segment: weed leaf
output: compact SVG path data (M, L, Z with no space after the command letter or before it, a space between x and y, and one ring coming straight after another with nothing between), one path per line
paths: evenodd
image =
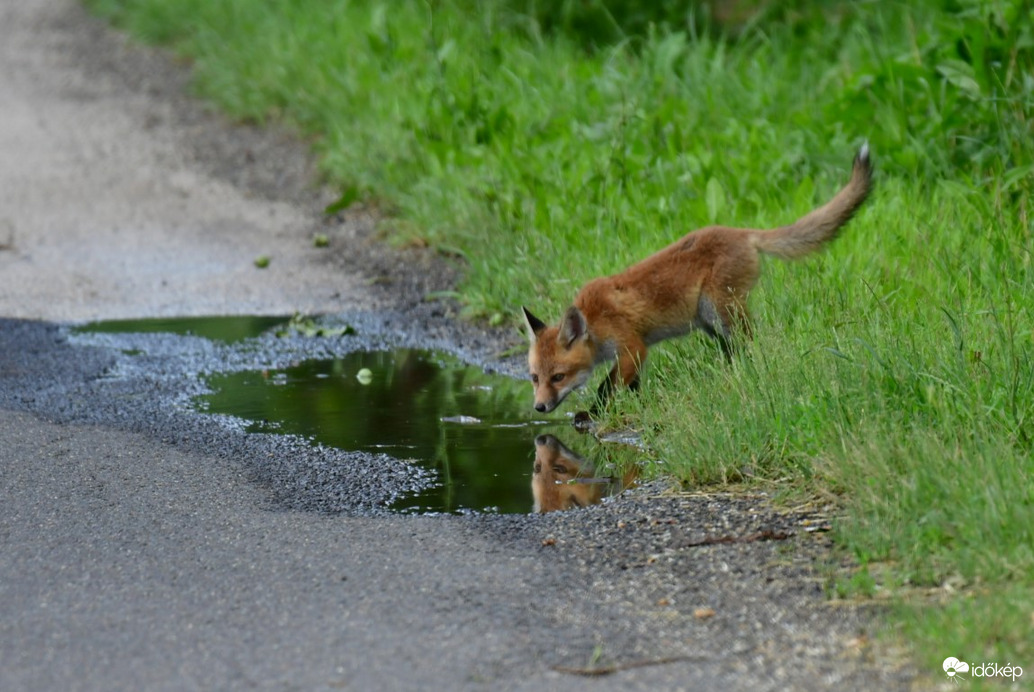
M711 177L706 184L705 193L705 199L708 219L710 223L717 223L719 219L724 213L726 204L724 191L720 182L716 178Z

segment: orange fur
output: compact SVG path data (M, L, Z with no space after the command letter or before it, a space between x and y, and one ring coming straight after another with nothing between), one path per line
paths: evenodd
M621 477L602 478L595 476L594 464L578 455L564 445L553 435L545 434L537 437L535 441L536 450L532 478L532 489L534 501L533 512L540 513L584 507L601 502L603 498L624 490L635 482L638 471L633 467Z
M600 404L615 386L637 387L639 372L650 344L700 328L717 340L728 357L732 338L738 331L750 338L750 324L745 300L759 278L761 252L790 260L816 251L832 240L866 200L872 187L872 168L867 145L863 146L855 157L850 180L830 201L790 225L766 231L713 226L696 230L618 274L592 280L580 290L558 326L548 326L523 307L530 343L528 362L535 393L535 409L543 413L554 410L570 392L584 385L595 367L603 362L616 361L607 380L600 386Z

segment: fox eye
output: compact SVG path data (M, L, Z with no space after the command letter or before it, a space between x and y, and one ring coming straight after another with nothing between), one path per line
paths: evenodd
M562 382L565 378L567 374L561 373L557 373L551 376L551 382L556 383Z
M539 376L536 374L531 374L531 379L534 384L538 384L539 380Z

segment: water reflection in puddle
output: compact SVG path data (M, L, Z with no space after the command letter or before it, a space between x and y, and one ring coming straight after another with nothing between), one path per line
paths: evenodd
M534 505L537 512L564 509L597 501L607 494L607 484L586 484L585 471L594 468L568 449L570 474L532 474L538 447L535 437L547 429L559 434L570 429L566 421L544 421L531 418L526 383L488 374L448 356L420 350L402 349L390 352L359 352L333 359L307 361L283 370L239 373L211 377L208 383L215 393L202 397L202 407L209 412L230 414L253 422L249 430L301 435L316 442L346 450L380 452L423 465L437 472L439 485L399 501L393 509L412 512L453 512L467 510L525 513ZM544 488L552 480L572 490L553 494L565 500L533 502L531 488Z
M547 420L533 418L528 383L486 373L441 353L411 349L356 353L325 360L307 360L286 368L213 375L205 381L212 392L195 400L198 410L245 419L248 431L293 434L336 449L381 453L434 470L438 484L398 502L392 509L405 512L438 512L489 511L504 513L547 512L589 505L626 488L635 476L614 469L633 468L634 450L624 444L600 444L592 436L575 433L566 418ZM102 322L79 328L79 332L166 332L195 335L230 343L256 337L288 324L287 318L230 317Z
M423 464L437 471L442 485L401 501L395 509L415 511L451 511L494 507L503 512L528 511L528 455L534 436L530 420L519 405L523 388L517 383L424 351L402 350L391 352L358 352L334 359L307 361L283 370L239 373L211 377L208 383L215 393L202 398L209 412L226 413L252 421L251 430L301 435L316 442L346 450L378 452Z
M246 316L214 316L210 317L158 318L127 320L111 320L92 323L78 327L75 331L85 333L170 333L197 336L211 340L232 343L258 336L276 327L281 327L292 322L290 317Z
M542 513L588 506L599 502L606 497L612 496L631 486L636 480L638 468L626 463L624 472L616 476L596 476L595 462L581 456L562 443L553 434L542 434L535 438L535 454L532 477L533 511Z

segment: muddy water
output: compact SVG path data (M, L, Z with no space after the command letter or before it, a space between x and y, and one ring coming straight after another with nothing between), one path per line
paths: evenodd
M586 506L618 492L632 482L633 475L613 470L628 465L628 453L616 444L601 445L592 436L575 433L566 417L543 418L532 410L529 384L469 366L449 355L426 350L400 349L388 351L354 352L332 358L303 360L285 368L216 374L205 379L211 393L195 399L197 410L245 419L248 432L295 434L316 443L345 450L385 454L431 470L438 481L425 491L404 498L392 508L405 513L486 511L505 513L544 512ZM231 348L253 349L256 337L269 338L289 324L286 318L221 317L98 323L79 329L86 332L167 332L198 336L231 344Z

